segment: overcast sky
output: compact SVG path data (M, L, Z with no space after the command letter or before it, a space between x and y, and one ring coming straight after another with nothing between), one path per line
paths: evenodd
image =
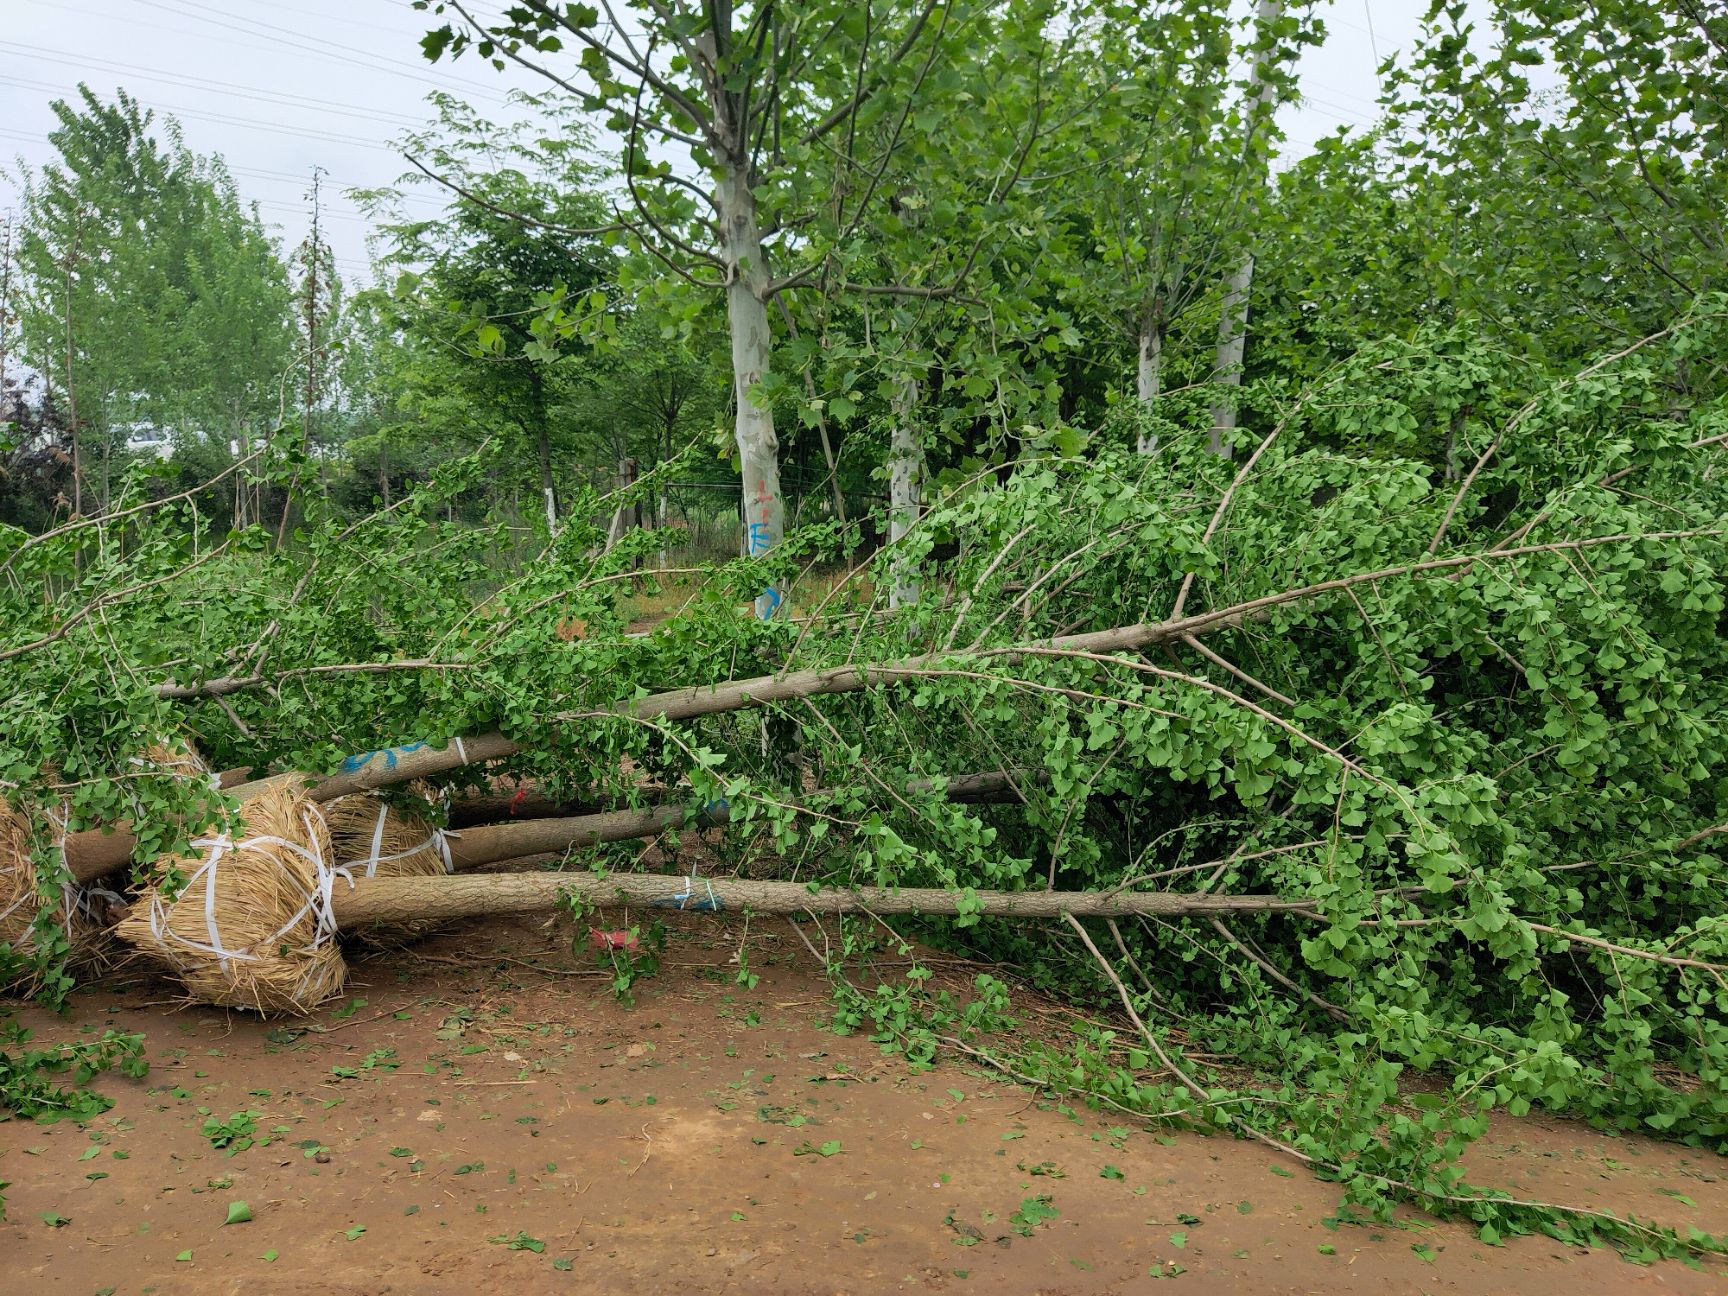
M146 105L178 118L193 151L223 154L245 199L254 200L286 248L298 242L308 229L308 183L315 164L329 172L324 215L341 273L352 282L365 272L367 223L343 191L393 183L406 168L390 142L426 119L424 95L441 87L481 107L502 109L508 88L540 89L516 69L502 75L472 58L431 66L420 57L417 43L429 20L403 0L0 0L0 158L37 167L50 159L51 100L73 95L80 79L106 98L122 86ZM1376 116L1376 59L1410 44L1427 0L1337 0L1321 7L1330 33L1325 46L1308 53L1299 70L1305 101L1285 113L1289 156L1299 156L1341 125L1367 126ZM0 212L17 205L17 192L9 180L0 179ZM495 12L498 0L479 6Z

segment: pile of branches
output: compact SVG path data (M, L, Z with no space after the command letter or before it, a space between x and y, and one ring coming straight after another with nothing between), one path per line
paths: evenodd
M486 467L484 454L449 466L434 487L356 525L310 520L293 548L205 531L192 498L5 541L0 776L26 815L54 800L69 831L130 822L137 865L180 852L216 809L208 787L116 776L140 734L190 730L215 765L304 772L318 801L419 779L458 799L505 777L675 833L723 806L728 828L703 874L634 881L641 839L573 843L569 862L618 890L829 913L904 913L899 926L1013 966L1031 983L1120 1010L1121 1031L1079 1038L1070 1052L1014 1056L1019 1072L1143 1115L1233 1129L1313 1162L1376 1211L1398 1196L1469 1215L1490 1235L1535 1229L1671 1252L1715 1242L1465 1189L1448 1168L1494 1109L1544 1108L1728 1150L1728 941L1723 864L1728 852L1728 641L1723 634L1728 407L1687 387L1688 365L1724 342L1722 303L1560 380L1465 338L1383 344L1299 393L1266 392L1263 438L1232 461L1207 454L1196 431L1141 413L1092 431L1080 456L1022 454L1012 470L953 477L905 541L853 571L843 528L809 529L766 557L684 576L685 606L652 627L631 622L648 534L608 550L599 531L572 524L520 571L491 571L489 530L450 523L443 505ZM554 878L358 879L350 914L423 916L435 886L443 915L549 902L569 881ZM909 1030L906 987L849 988L845 921L829 956L846 1012L911 1051L953 1032L937 1003ZM740 611L767 580L788 586L798 616L761 624ZM1246 1090L1185 1056L1176 1039L1262 1076ZM1004 794L982 803L947 795L949 779L983 770ZM1447 1080L1443 1095L1398 1105L1406 1067ZM918 577L920 601L888 611L889 563ZM67 880L52 839L37 855L45 891ZM1132 453L1150 418L1160 452Z

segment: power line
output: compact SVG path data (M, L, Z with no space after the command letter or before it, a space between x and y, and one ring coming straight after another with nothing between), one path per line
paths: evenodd
M172 104L157 102L149 106L182 118L212 122L327 142L346 144L395 153L394 146L381 141L310 128L305 128L219 113ZM13 81L9 78L0 78L0 82L25 83Z
M158 0L134 0L138 3L196 22L208 24L251 37L253 45L262 40L274 48L284 45L371 70L427 84L446 91L455 85L468 86L476 93L499 104L508 102L481 83L458 77L435 78L418 71L404 70L409 66L397 60L369 59L357 56L341 45L305 35L292 29L248 19L236 19L191 0L182 0L193 9L206 12L192 12Z
M38 60L125 74L130 77L198 90L219 90L225 95L255 99L281 106L309 108L319 111L374 120L385 117L394 117L404 126L424 126L425 119L398 112L264 90L258 90L230 83L160 71L84 55L73 57L66 51L58 51L7 41L0 41L0 47L27 52ZM56 88L45 84L38 88ZM12 84L25 85L22 80Z
M325 218L339 219L371 224L371 219L363 214L352 210L339 210L324 206L321 211ZM253 199L258 206L304 213L305 207L282 200Z

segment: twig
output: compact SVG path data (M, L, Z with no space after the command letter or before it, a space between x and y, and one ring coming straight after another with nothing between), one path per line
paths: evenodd
M1231 946L1254 962L1274 981L1340 1021L1348 1020L1348 1015L1343 1009L1294 982L1267 960L1249 948L1219 919L1215 917L1210 920L1213 927Z
M1575 943L1603 949L1612 953L1683 968L1696 968L1719 973L1728 973L1728 965L1693 959L1680 958L1616 944L1602 939L1571 932L1526 920L1526 925L1533 930L1547 933Z
M1115 988L1128 1015L1164 1068L1198 1099L1203 1102L1209 1101L1210 1094L1177 1065L1143 1021L1122 981L1081 924L1070 912L1061 916L1076 933Z
M1294 708L1297 704L1294 700L1265 684L1221 656L1192 635L1184 635L1182 642L1245 684L1287 706Z

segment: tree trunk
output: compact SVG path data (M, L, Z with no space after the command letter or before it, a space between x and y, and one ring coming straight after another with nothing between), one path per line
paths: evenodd
M939 652L907 658L894 663L833 666L680 689L620 702L607 711L554 714L554 722L608 714L677 721L755 708L779 702L911 683L929 671L953 668L955 654ZM349 756L338 774L313 782L308 794L319 802L511 756L521 750L517 743L496 731L434 746L425 742ZM986 650L980 657L992 661L1013 661L1017 652L1061 651L1108 655L1242 626L1264 608L1295 599L1275 596L1249 604L1156 623L1144 623L1054 638L1019 650L1012 647ZM249 685L235 680L226 688L216 680L191 696L221 695ZM243 799L259 790L256 784L234 790ZM161 685L158 694L172 697L178 686Z
M1041 889L1018 892L869 887L812 889L803 883L636 874L596 875L584 872L409 878L356 878L351 885L337 885L330 898L338 929L345 932L368 926L544 910L558 906L566 896L578 896L591 905L641 905L705 911L727 910L785 914L839 914L843 913L1017 916L1030 918L1211 915L1315 909L1316 901L1275 896L1141 891L1056 892Z
M602 843L657 836L668 828L706 828L729 823L729 803L724 799L701 806L679 803L646 808L531 818L517 818L522 805L544 809L550 804L544 798L486 797L454 802L450 821L463 827L446 838L452 864L457 869ZM75 880L83 885L120 870L129 862L137 841L126 822L113 831L94 829L68 834L63 843L65 861ZM911 780L904 785L910 795L926 794L939 786L946 799L958 803L1022 800L1021 785L1048 782L1043 771L989 771ZM249 770L235 769L220 774L220 787L243 801L273 787L307 780L305 775L289 774L248 781Z
M1274 30L1284 16L1285 0L1258 0L1256 11L1256 44L1248 87L1250 103L1240 183L1251 186L1259 184L1258 134L1268 118L1275 88L1267 72L1274 54ZM1245 351L1250 293L1254 267L1253 251L1246 252L1229 280L1220 323L1213 379L1229 387L1239 387ZM1231 454L1230 434L1235 430L1237 418L1235 400L1221 400L1212 407L1212 429L1208 444L1209 451L1227 457ZM1257 203L1246 203L1242 206L1251 225L1257 214Z
M609 524L606 549L614 547L628 531L634 529L639 523L636 507L630 502L624 493L635 483L637 475L637 461L625 455L618 460L618 486L620 497Z
M548 423L542 378L537 369L531 371L532 410L535 420L535 432L543 505L549 535L555 537L558 529L559 504L556 492L551 459Z
M78 418L73 370L74 342L72 302L71 262L68 262L66 272L65 325L65 364L69 435L71 443L73 498L73 516L82 516L82 474L81 431Z
M1162 329L1160 323L1149 319L1143 326L1139 341L1136 380L1137 397L1148 413L1155 409L1161 391ZM1143 455L1155 453L1158 445L1156 434L1142 427L1137 439L1137 452Z
M1255 258L1250 254L1245 256L1230 278L1220 321L1213 379L1229 387L1239 387L1246 340L1250 294ZM1220 400L1211 407L1212 425L1208 442L1208 452L1226 457L1232 454L1230 435L1236 427L1237 412L1234 400Z
M918 381L909 375L898 380L891 403L892 425L889 463L890 473L890 546L898 546L921 515L921 492L925 471L924 453L914 416L918 397ZM890 560L891 574L890 607L906 606L918 602L920 588L910 565L896 549Z
M715 192L720 217L736 413L735 432L740 459L745 555L762 556L784 540L785 515L772 410L756 405L751 392L770 371L772 339L764 297L768 279L747 168L737 165L728 166ZM755 600L756 615L764 620L786 615L783 589L770 584Z

